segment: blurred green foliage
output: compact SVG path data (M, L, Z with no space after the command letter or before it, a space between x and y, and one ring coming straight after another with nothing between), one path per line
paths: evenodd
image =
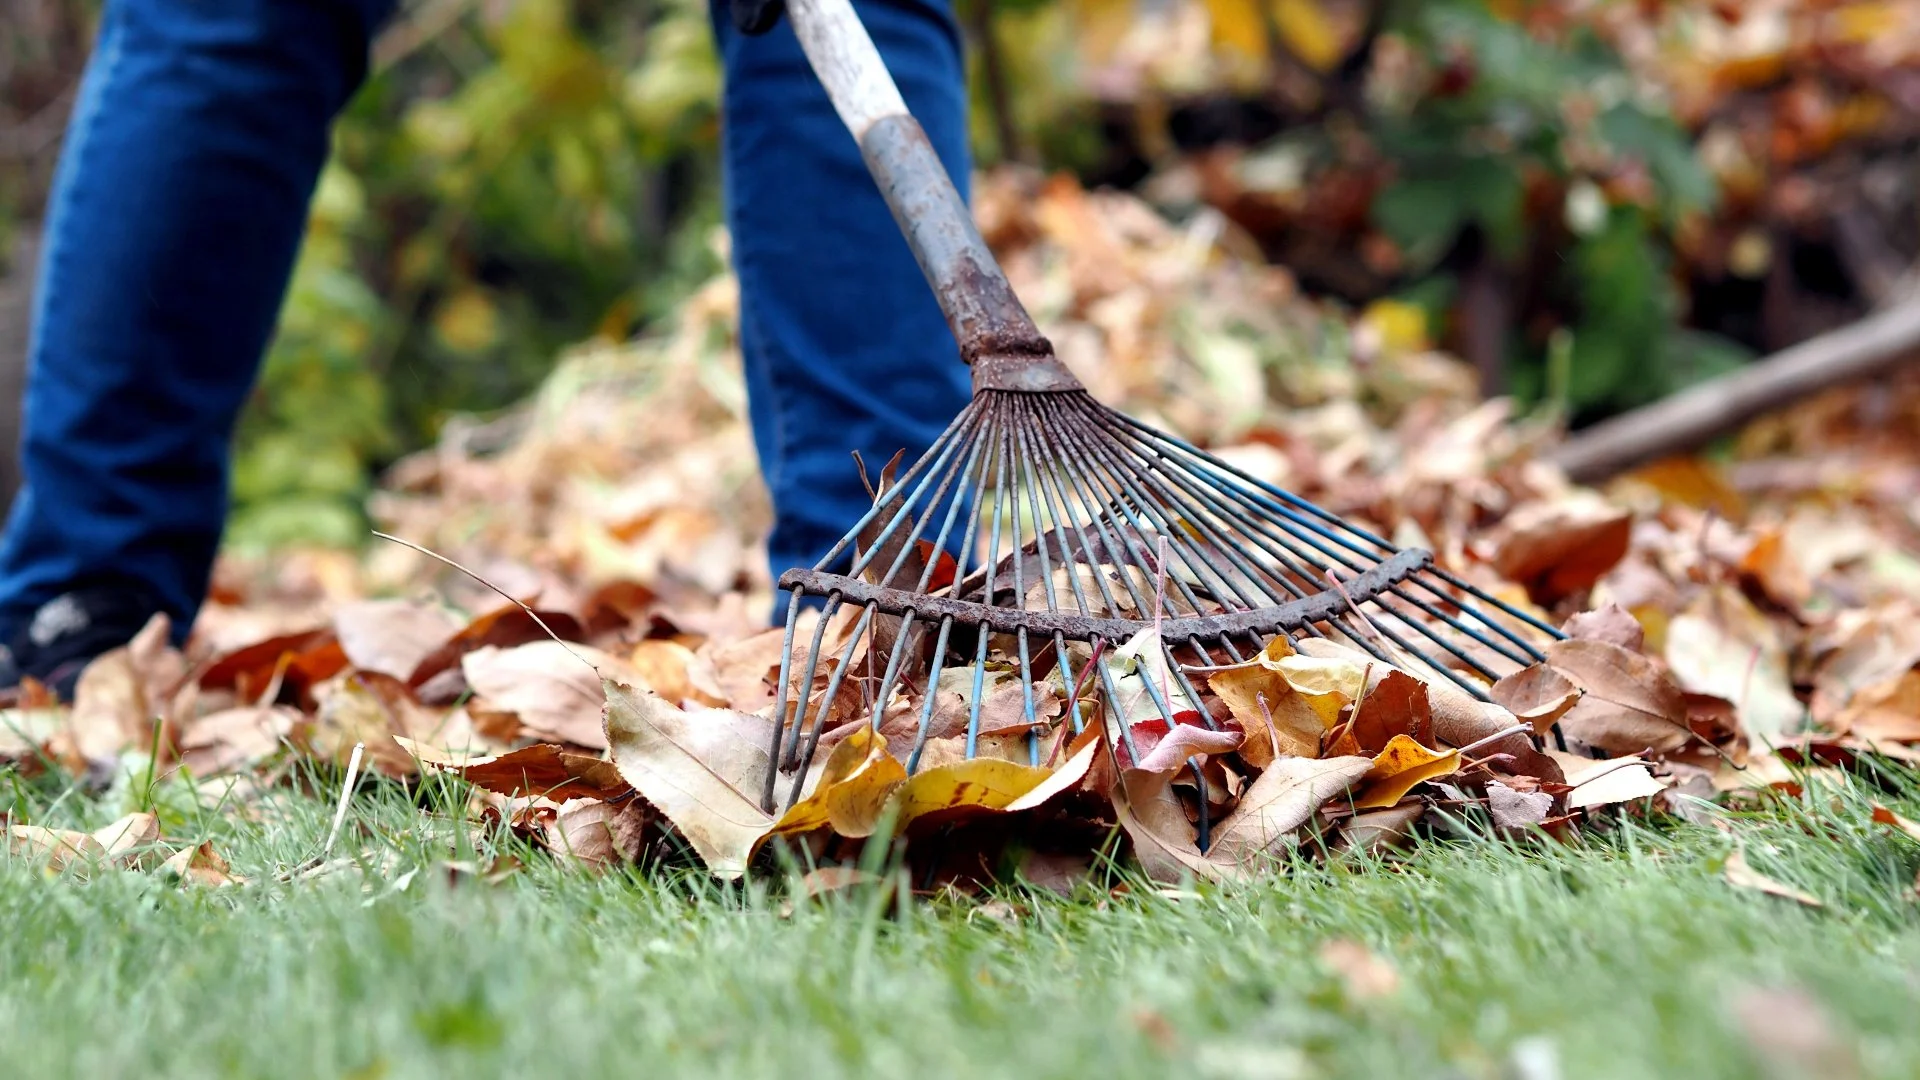
M411 47L378 69L336 129L335 153L320 182L305 245L254 404L243 420L234 486L233 543L262 546L297 540L350 543L365 534L359 506L374 465L431 437L449 414L498 409L531 390L565 346L593 336L624 337L718 269L704 239L718 215L714 155L718 75L703 3L597 4L582 0L516 0L496 17L467 13Z
M1458 88L1374 111L1369 127L1378 147L1394 162L1397 179L1373 200L1374 220L1410 259L1410 295L1428 300L1452 295L1452 270L1441 264L1466 229L1478 230L1495 260L1511 272L1544 264L1550 267L1545 286L1561 315L1554 335L1530 341L1517 334L1505 363L1513 392L1526 401L1547 397L1575 412L1613 411L1644 403L1737 365L1747 355L1732 343L1684 328L1681 289L1669 271L1672 235L1688 215L1713 211L1716 185L1695 154L1689 135L1654 103L1642 99L1619 58L1590 32L1576 25L1561 42L1543 40L1472 0L1442 0L1399 8L1404 16L1388 24L1420 53L1447 67L1438 84ZM1558 222L1528 211L1529 190L1547 192ZM1572 350L1561 366L1548 362L1557 346Z

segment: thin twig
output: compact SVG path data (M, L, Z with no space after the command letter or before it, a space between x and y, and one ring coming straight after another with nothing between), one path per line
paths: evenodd
M1463 757L1475 750L1517 734L1525 734L1531 730L1529 725L1523 723L1514 725L1459 748L1458 751Z
M531 607L458 562L418 544L374 529L372 535L396 543L437 560L463 573L521 609L551 638L598 675L598 669L557 634Z

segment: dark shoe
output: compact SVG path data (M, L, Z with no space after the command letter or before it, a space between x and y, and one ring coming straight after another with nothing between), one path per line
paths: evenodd
M0 643L0 687L16 687L24 677L32 677L50 688L60 699L71 701L79 674L95 657L129 642L158 611L158 606L143 590L119 585L85 587L58 596L40 607L8 640Z

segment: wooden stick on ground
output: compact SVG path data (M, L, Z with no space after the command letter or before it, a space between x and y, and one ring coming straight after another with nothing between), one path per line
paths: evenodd
M1796 345L1739 370L1599 424L1574 435L1547 456L1578 482L1596 482L1642 463L1694 448L1764 413L1841 384L1881 375L1920 355L1920 301L1911 301Z

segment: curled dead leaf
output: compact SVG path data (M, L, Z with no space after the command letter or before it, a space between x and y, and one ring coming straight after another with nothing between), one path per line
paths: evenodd
M906 780L905 766L887 752L887 740L868 725L860 723L852 734L833 747L810 794L787 809L770 831L769 836L795 836L830 827L838 835L859 839L874 833L893 791Z
M1495 827L1507 829L1523 829L1539 825L1551 815L1554 800L1550 794L1542 791L1521 791L1496 780L1488 783L1486 788L1489 812Z
M1275 852L1328 801L1349 793L1373 768L1372 758L1354 756L1323 759L1288 758L1278 760L1249 786L1233 813L1215 829L1209 856L1247 867Z
M1686 723L1688 712L1682 691L1652 659L1607 642L1590 639L1570 639L1551 643L1545 650L1549 664L1584 694L1559 721L1568 738L1612 754L1628 754L1644 751L1663 753L1685 746L1692 738Z
M692 846L715 876L735 879L746 871L750 855L776 820L738 785L755 783L756 775L723 775L711 762L719 758L710 733L703 739L693 717L654 694L605 679L605 733L613 760L621 775L646 800L660 810ZM760 778L767 767L762 750Z
M1372 758L1364 783L1353 804L1356 809L1380 809L1394 805L1414 786L1423 781L1453 774L1459 767L1461 755L1459 750L1435 751L1421 745L1406 735L1395 735L1383 750Z
M210 841L181 850L164 862L160 872L179 879L186 884L214 888L243 883L243 879L232 874L229 864L215 852Z
M393 741L425 764L493 792L515 798L545 798L556 802L588 798L611 802L624 798L633 791L614 763L601 758L569 752L554 744L538 744L495 756L471 756L453 753L397 735Z

